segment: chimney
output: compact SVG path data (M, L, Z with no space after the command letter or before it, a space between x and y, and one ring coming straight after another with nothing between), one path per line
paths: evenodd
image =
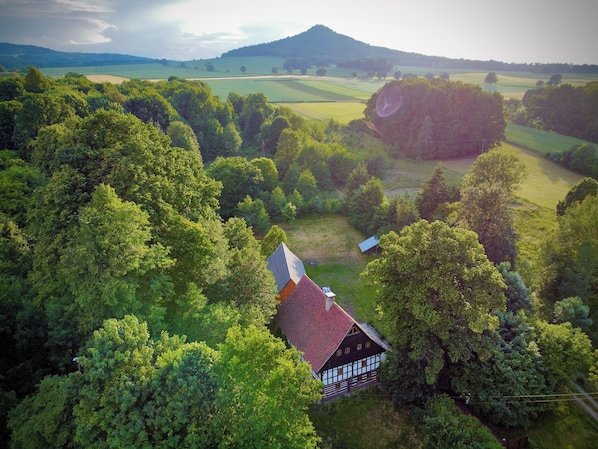
M336 296L331 290L329 287L322 287L322 291L325 293L326 297L326 303L325 305L326 311L329 311L332 306L335 302L335 298Z

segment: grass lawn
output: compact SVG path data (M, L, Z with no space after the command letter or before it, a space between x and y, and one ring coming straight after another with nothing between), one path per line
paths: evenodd
M320 286L329 286L337 296L337 302L358 320L375 324L376 318L372 292L361 282L360 275L370 258L361 254L358 244L366 238L362 234L351 227L344 216L336 215L327 215L319 217L310 217L299 219L290 225L281 225L287 234L288 240L287 245L304 263L308 276Z
M321 448L326 449L338 448L351 449L422 448L421 438L410 418L409 410L396 410L390 399L379 396L378 390L371 390L371 395L366 391L361 394L355 394L350 397L318 405L312 408L309 414L319 435L322 439Z
M573 402L562 402L557 405L553 411L545 413L538 418L534 424L533 428L529 429L527 433L533 441L536 449L555 449L559 448L572 449L594 449L598 440L598 423L584 410L580 406ZM526 431L520 431L521 435Z

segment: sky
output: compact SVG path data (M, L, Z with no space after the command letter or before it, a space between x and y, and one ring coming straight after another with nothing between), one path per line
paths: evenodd
M298 34L318 24L368 44L433 56L521 63L553 63L598 64L598 3L593 0L571 0L556 2L545 0L510 0L490 1L468 0L377 0L371 1L303 0L0 0L0 42L35 45L61 51L101 53L107 52L183 61L218 57L229 50L251 45L270 42Z

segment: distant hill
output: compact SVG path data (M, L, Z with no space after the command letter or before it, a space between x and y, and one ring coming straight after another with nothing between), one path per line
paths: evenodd
M490 71L495 70L529 71L540 73L598 73L598 65L546 64L531 64L509 63L491 60L485 61L462 59L454 59L436 56L429 56L370 45L338 33L323 25L316 25L308 30L297 35L272 42L244 47L224 53L222 57L268 56L307 62L312 65L339 64L346 66L348 61L369 60L385 60L394 66L408 66L427 67L437 69L461 69ZM293 68L300 68L296 64Z
M62 52L36 46L28 45L22 45L7 43L0 43L0 65L10 70L24 68L30 66L34 66L39 68L62 67L74 67L97 66L132 64L141 64L155 62L155 60L148 58L121 54L101 53L92 53Z

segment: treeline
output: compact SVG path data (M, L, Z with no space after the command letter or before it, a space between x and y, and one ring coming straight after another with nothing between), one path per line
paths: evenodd
M391 72L394 66L393 64L384 59L363 59L356 59L341 61L336 64L338 68L339 67L368 71L382 72L386 73Z
M438 79L413 78L389 83L369 99L365 113L366 120L371 124L371 128L392 148L392 152L416 159L446 159L476 155L495 147L503 138L506 124L504 119L502 97L499 93L490 93L477 86Z
M527 91L523 98L522 103L525 109L515 117L514 121L519 124L530 126L598 143L598 82L591 82L581 86L574 87L569 84L562 84L535 89Z
M585 144L576 145L562 152L555 152L546 154L546 158L554 162L559 164L572 171L598 180L598 153L593 145L584 143Z

